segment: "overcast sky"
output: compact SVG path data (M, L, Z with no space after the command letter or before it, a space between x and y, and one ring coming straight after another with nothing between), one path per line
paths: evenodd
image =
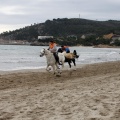
M93 20L103 21L112 19L113 20L120 20L120 0L0 0L0 33L11 30L10 31L25 27L35 23L42 23L46 21L46 20L50 20L60 18L81 18Z

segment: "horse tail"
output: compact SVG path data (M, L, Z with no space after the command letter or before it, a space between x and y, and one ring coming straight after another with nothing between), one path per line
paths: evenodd
M78 55L76 50L74 50L73 53L75 56L75 58L79 58L79 55Z

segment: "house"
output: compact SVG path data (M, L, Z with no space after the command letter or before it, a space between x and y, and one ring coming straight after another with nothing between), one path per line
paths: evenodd
M103 34L103 38L106 39L110 39L115 35L112 33L104 35Z
M90 34L85 34L81 36L82 39L86 39L88 37L96 35L92 33L88 33Z
M120 41L120 35L114 35L111 39L113 40L109 43L111 44L114 44L116 40Z
M53 38L53 36L38 36L38 39L42 39L40 40L46 39Z
M103 36L104 39L111 39L112 41L111 40L110 44L114 44L116 40L119 40L120 42L120 35L115 34L111 33L110 34L104 35Z
M67 38L75 38L77 41L77 36L75 35L68 35Z
M84 34L83 36L82 34L81 39L85 39L86 38Z
M120 40L120 35L113 35L112 38L112 40Z

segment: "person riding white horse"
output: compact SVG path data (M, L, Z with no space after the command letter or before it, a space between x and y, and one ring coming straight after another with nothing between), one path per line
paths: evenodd
M45 55L46 56L47 64L46 70L49 71L50 71L49 67L51 66L53 69L55 75L57 69L57 73L60 73L61 75L61 71L57 62L56 61L54 56L53 53L52 53L48 50L44 48L42 49L41 49L40 53L40 57L43 57ZM64 67L64 63L65 59L64 55L61 53L57 54L59 55L63 68Z
M57 52L57 46L55 42L54 41L50 41L49 43L49 47L48 50L52 52L50 53L53 53L54 57L55 57L56 61L60 66L62 64L59 62L59 58Z

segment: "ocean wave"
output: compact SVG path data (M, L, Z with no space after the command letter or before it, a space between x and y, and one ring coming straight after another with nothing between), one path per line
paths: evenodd
M106 55L110 56L109 55L117 54L117 52L111 52Z
M11 71L22 70L26 70L39 69L45 68L45 66L40 66L42 67L22 67L10 68L4 69L0 69L0 71Z
M1 53L0 51L0 70L4 70L5 71L10 70L8 71L13 70L30 69L38 69L43 68L47 65L45 56L41 58L39 56L39 52L42 47L43 46L11 46L2 46L4 50L3 49ZM100 62L113 61L120 60L120 49L114 49L110 48L104 49L97 49L85 47L70 47L71 51L75 49L77 50L77 52L80 56L76 62L76 64L84 64ZM10 49L11 49L13 50L10 51ZM9 49L7 48L9 47Z

